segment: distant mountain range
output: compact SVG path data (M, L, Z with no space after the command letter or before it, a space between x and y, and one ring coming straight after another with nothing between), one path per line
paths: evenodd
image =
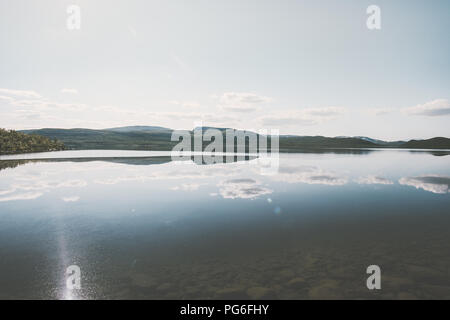
M30 134L33 133L52 139L56 139L63 142L67 149L73 149L77 150L88 149L155 150L167 151L172 149L178 142L170 140L173 129L156 126L128 126L123 127L103 129L99 130L78 128L72 129L50 129L50 128L31 130L22 130L21 132ZM450 149L450 138L439 137L423 140L397 141L384 141L361 136L353 137L297 136L293 135L282 135L280 138L280 152L291 152L306 149L318 149L329 148L333 149L350 148L403 148L426 149ZM212 127L205 127L201 128L195 128L205 130ZM214 128L223 131L226 128Z
M170 132L170 134L173 130L168 128L157 126L126 126L124 127L120 127L104 129L105 131L122 132Z

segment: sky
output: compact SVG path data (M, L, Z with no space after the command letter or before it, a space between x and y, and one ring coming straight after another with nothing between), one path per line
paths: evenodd
M191 129L199 125L257 130L276 129L283 134L338 136L365 136L387 140L423 139L438 136L450 137L450 1L315 0L157 0L138 1L82 0L0 0L0 127L12 129L49 128L104 128L134 125L154 125L180 129ZM369 29L366 22L373 14L366 11L371 4L380 8L380 29ZM74 27L74 11L67 11L72 4L80 9L79 29Z

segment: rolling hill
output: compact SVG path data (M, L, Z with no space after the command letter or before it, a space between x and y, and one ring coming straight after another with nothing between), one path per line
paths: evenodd
M405 142L402 146L403 148L420 149L450 149L450 139L443 137L437 137L433 138L424 140L411 140L407 142Z
M24 130L23 133L40 135L52 139L56 139L63 142L67 148L76 150L87 149L155 150L169 151L179 142L171 140L172 129L155 126L129 126L127 127L112 128L99 130L78 128L74 129L50 129ZM450 139L441 137L424 140L397 141L391 142L373 139L366 137L340 137L306 136L285 135L280 137L280 152L291 152L304 149L322 149L326 148L330 149L355 148L409 148L432 149L450 149ZM224 132L225 128L215 128ZM200 129L206 130L211 127L204 127ZM205 142L204 145L210 144Z

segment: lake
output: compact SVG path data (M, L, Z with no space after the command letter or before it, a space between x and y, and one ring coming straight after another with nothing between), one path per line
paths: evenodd
M257 158L207 165L189 160L172 162L168 153L131 151L68 151L0 157L0 299L336 299L450 299L450 157L447 151L375 150L332 150L322 153L305 152L280 155L278 171L274 174L263 174ZM81 272L81 290L66 289L66 267L78 265ZM381 270L381 290L368 290L366 268L377 264Z

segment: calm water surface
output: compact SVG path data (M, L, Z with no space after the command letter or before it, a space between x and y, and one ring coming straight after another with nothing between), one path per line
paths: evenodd
M0 298L27 298L146 299L265 299L332 299L337 298L360 299L450 299L450 157L447 152L413 152L405 150L281 154L279 172L273 175L262 174L258 159L211 165L203 165L188 161L172 161L162 153L120 152L63 152L16 157L0 157ZM67 291L65 269L71 265L79 265L82 275L81 290ZM380 265L382 290L369 291L366 286L366 268L373 264Z

